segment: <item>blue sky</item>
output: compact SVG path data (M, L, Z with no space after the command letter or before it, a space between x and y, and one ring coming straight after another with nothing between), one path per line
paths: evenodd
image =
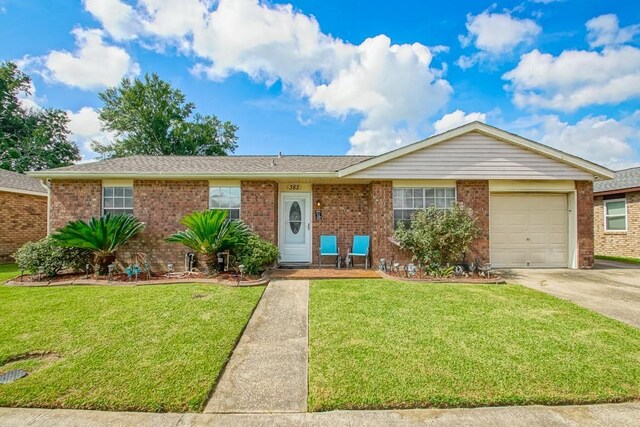
M46 1L0 0L0 59L17 61L33 78L35 93L24 101L27 106L61 108L69 112L71 131L86 160L96 156L89 150L89 141L113 137L101 131L96 110L101 107L97 93L124 77L156 72L184 92L202 114L215 114L240 126L238 154L377 154L474 120L481 120L616 169L640 165L640 9L627 1L544 0L509 2L454 1L368 1L307 0L288 3L247 0L122 0Z

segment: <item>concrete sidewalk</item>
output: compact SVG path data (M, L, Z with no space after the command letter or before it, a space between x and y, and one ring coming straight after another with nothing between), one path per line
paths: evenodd
M305 412L307 407L308 310L309 281L305 280L273 280L267 287L246 329L234 351L218 384L205 409L204 413L242 413Z
M416 426L420 425L441 426L457 426L461 425L509 427L530 426L638 426L640 422L640 403L552 407L536 406L502 407L467 409L432 409L369 411L341 411L313 413L247 414L184 414L168 413L164 414L61 410L0 408L0 426L63 427L124 426L158 427L199 426L321 426L325 425L338 426Z

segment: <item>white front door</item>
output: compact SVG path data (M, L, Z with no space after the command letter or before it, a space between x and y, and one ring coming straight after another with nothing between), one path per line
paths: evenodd
M300 192L281 192L280 210L279 231L279 248L282 263L311 263L311 194Z

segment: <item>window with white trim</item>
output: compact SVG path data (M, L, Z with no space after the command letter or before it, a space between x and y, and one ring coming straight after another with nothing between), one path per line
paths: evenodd
M229 219L240 219L241 197L241 192L240 187L210 187L209 196L209 209L221 209L229 211Z
M613 199L609 200L604 200L604 211L605 231L626 231L627 227L626 210L626 199Z
M103 201L102 205L103 209L103 215L109 213L114 215L121 214L133 214L133 187L103 187Z
M456 191L455 187L420 187L418 188L393 188L393 195L394 229L401 222L405 224L408 228L411 222L411 216L415 211L428 208L435 205L438 209L449 209L456 200Z

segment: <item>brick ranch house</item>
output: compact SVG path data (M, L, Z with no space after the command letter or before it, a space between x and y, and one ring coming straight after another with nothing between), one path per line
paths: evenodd
M145 232L125 250L139 250L151 255L154 262L182 264L185 248L165 243L164 238L181 229L180 219L191 211L212 208L229 209L232 217L239 217L264 238L278 244L283 264L306 264L317 261L320 234L337 234L341 254L346 254L355 234L371 235L371 257L374 266L379 258L406 260L408 256L389 240L398 221L407 221L412 211L430 205L445 207L455 200L474 210L482 231L467 257L491 262L495 267L553 267L590 268L593 262L593 179L610 179L614 175L610 170L573 156L482 123L474 122L379 156L232 156L224 157L138 156L77 165L30 174L48 182L50 194L50 231L62 226L70 220L98 216L106 212L130 212L146 224Z
M640 167L616 171L614 179L594 183L594 218L595 254L600 255L630 257L640 258Z
M12 254L26 242L38 240L46 236L47 232L47 191L40 181L25 175L0 169L0 263L13 261Z

